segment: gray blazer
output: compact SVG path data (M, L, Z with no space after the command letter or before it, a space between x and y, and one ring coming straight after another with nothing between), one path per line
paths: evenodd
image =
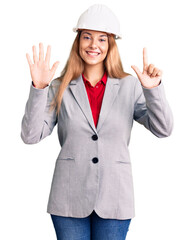
M64 92L60 113L57 119L55 110L51 112L48 111L50 103L60 83L56 78L45 89L36 89L31 84L29 96L25 108L25 113L22 120L21 129L21 137L24 143L29 144L34 144L39 142L50 134L55 126L58 122L58 136L61 147L59 154L56 160L49 198L47 208L47 212L56 215L81 218L88 216L94 209L97 214L103 218L118 219L129 219L135 217L134 204L134 195L132 174L130 154L128 148L130 140L132 126L134 120L143 125L155 135L160 138L169 136L173 128L173 116L165 95L163 82L158 86L151 89L144 88L138 79L132 76L128 76L121 79L111 78L108 76L97 127L95 127L89 102L82 76L81 75L76 79L71 81Z

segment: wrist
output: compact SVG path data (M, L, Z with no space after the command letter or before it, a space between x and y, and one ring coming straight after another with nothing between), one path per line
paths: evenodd
M35 88L39 89L43 89L48 86L48 84L46 85L37 85L36 83L36 86L32 80L32 84Z
M151 86L147 87L149 86L145 86L141 84L144 88L149 89L151 89L157 87L161 84L161 79L160 82L156 85L149 87Z

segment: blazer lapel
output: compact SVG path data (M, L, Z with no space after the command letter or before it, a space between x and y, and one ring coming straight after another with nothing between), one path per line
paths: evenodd
M91 109L87 93L82 77L82 75L81 75L76 79L71 81L69 84L70 89L82 111L86 118L90 126L91 126L95 133L98 133L104 122L108 114L117 95L119 88L120 88L119 79L115 78L110 78L108 75L105 89L100 113L97 125L97 129L94 123Z

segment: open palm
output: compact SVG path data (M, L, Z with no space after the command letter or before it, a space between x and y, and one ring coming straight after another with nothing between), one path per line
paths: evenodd
M148 65L147 49L145 48L143 48L143 72L141 72L137 66L133 65L131 67L136 73L143 87L148 88L152 88L158 86L161 80L162 76L162 71L154 66L153 64Z
M37 89L38 88L43 88L47 86L49 84L53 77L57 68L59 63L58 61L54 63L51 69L50 69L49 65L51 52L51 46L48 46L47 49L45 60L44 59L44 52L43 45L41 42L39 45L39 60L36 52L36 48L34 45L32 48L33 52L33 56L34 64L32 61L28 53L26 55L29 65L32 79L33 82Z

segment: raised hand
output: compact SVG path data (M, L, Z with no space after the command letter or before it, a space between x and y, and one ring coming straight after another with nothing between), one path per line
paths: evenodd
M51 52L51 46L48 46L47 49L45 60L44 59L44 53L43 44L41 43L39 43L39 60L36 52L36 48L34 45L32 48L33 53L33 57L34 63L32 61L28 53L27 52L26 56L30 69L31 77L34 84L36 88L44 88L49 84L52 79L59 64L59 62L58 61L54 63L51 69L50 69L49 65Z
M152 88L158 86L161 80L162 76L162 71L154 66L153 64L148 65L147 49L145 48L143 48L143 72L141 72L137 66L133 65L131 67L136 73L143 87L148 88Z

